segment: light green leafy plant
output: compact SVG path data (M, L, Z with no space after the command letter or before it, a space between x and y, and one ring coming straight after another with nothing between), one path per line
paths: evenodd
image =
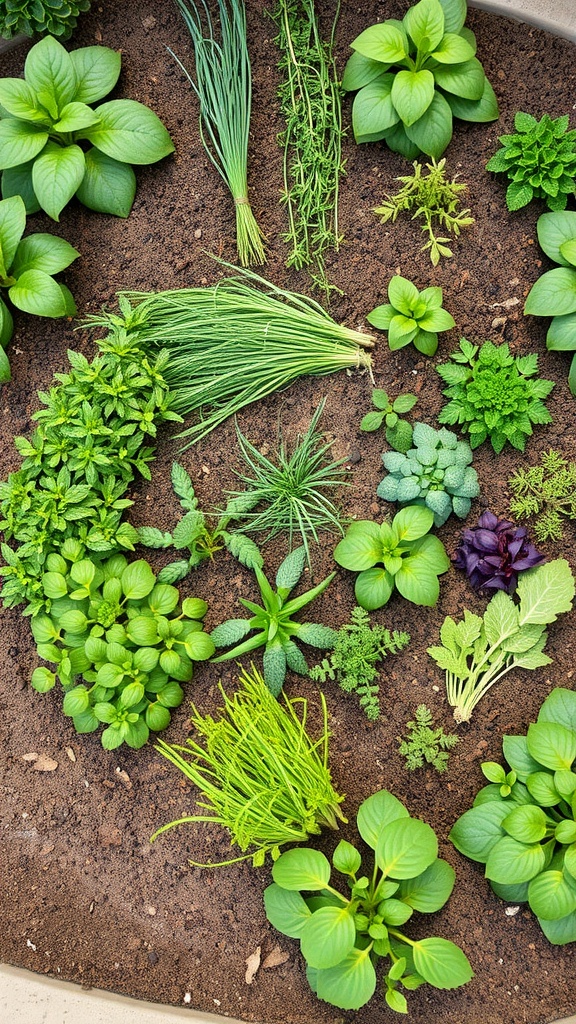
M345 91L358 91L353 104L352 119L355 138L358 143L384 140L390 149L412 160L421 152L438 159L452 139L453 117L474 122L487 122L498 118L498 104L493 90L476 55L476 41L473 32L463 27L467 11L466 0L421 0L409 9L402 20L390 19L365 29L351 44L354 53L347 63L342 84Z
M326 589L334 577L333 572L314 588L290 600L289 596L303 574L305 565L305 550L302 546L289 554L281 564L276 575L276 592L271 586L263 571L256 565L254 570L260 591L263 606L240 597L241 604L252 613L252 618L229 620L216 627L210 635L217 649L235 644L232 650L212 660L218 663L239 657L261 647L265 648L263 659L264 679L272 694L278 696L284 683L287 668L301 675L308 675L308 665L295 640L324 650L333 647L336 639L336 631L324 625L309 622L301 623L291 617L309 604ZM242 639L253 630L258 632L244 641Z
M471 499L478 496L480 491L476 470L470 465L473 457L469 444L464 441L458 441L456 434L443 428L438 431L426 424L419 422L414 425L412 447L405 453L392 451L384 453L382 459L389 474L382 480L377 489L378 496L386 500L403 504L421 504L433 511L435 527L442 526L452 512L463 520L470 513Z
M21 194L28 214L42 209L55 221L73 196L92 210L128 217L137 185L131 163L146 165L160 160L175 150L168 133L156 114L139 102L125 99L109 101L93 109L90 105L110 92L119 80L121 55L107 47L91 46L68 52L54 37L47 36L31 48L25 61L25 79L0 78L0 164L3 198Z
M327 658L309 671L311 679L324 683L328 680L335 681L344 692L358 694L360 706L369 720L376 720L380 714L379 686L377 682L379 675L378 663L390 654L394 654L405 648L411 639L408 633L389 630L378 624L372 625L368 614L361 606L352 610L350 623L346 623L337 631L334 646Z
M564 211L544 214L537 220L537 232L540 248L559 266L541 275L532 287L527 297L524 309L525 314L553 317L546 336L546 347L552 351L576 352L576 211ZM576 396L576 355L573 355L568 380L571 393Z
M527 468L519 468L508 481L508 486L513 496L510 502L510 512L517 520L535 517L533 528L538 540L543 541L548 539L561 540L563 535L563 517L576 520L576 463L566 461L560 453L551 449L541 454L540 465Z
M546 937L554 946L576 941L576 773L573 768L576 757L576 693L564 688L555 688L541 706L537 721L529 725L526 735L506 735L503 739L503 754L512 771L495 762L485 762L481 768L490 784L479 791L472 807L457 820L450 833L450 838L457 849L466 856L485 865L485 875L497 895L502 899L517 903L528 902Z
M446 771L450 751L459 741L457 736L453 734L445 734L442 727L435 728L431 711L422 703L416 708L415 719L407 722L408 737L400 741L399 752L405 759L407 769L412 771L422 767L426 764L430 764L440 773Z
M420 292L412 282L396 274L391 280L388 287L389 304L378 306L367 315L368 322L379 329L387 331L389 347L393 351L403 348L411 342L418 351L426 355L434 355L438 346L438 333L449 330L455 326L454 318L442 307L442 289L438 287L429 287Z
M152 840L173 826L193 822L213 822L228 829L232 846L238 846L243 855L219 863L195 866L220 866L248 859L256 866L262 866L268 853L274 859L279 858L281 845L304 841L325 827L337 830L339 821L345 822L340 806L344 798L334 790L328 765L328 720L325 700L321 693L322 733L314 741L307 732L308 704L304 698L290 700L284 695L282 704L273 697L260 674L253 668L239 676L240 688L229 697L219 686L224 703L221 717L203 716L193 704L191 721L201 742L188 738L185 746L173 746L160 741L156 749L177 767L201 791L199 805L209 813L185 817L163 826L152 836Z
M535 377L538 370L538 355L513 356L507 343L496 346L490 340L477 347L462 337L459 349L450 356L451 362L436 366L442 380L449 385L442 393L452 400L441 410L438 421L444 424L459 425L462 431L470 434L470 445L473 450L489 438L495 452L499 454L507 443L523 453L527 437L533 435L532 424L550 424L552 418L543 401L555 386L553 381Z
M405 452L412 446L412 427L407 421L402 419L400 414L408 412L412 409L418 400L416 395L410 394L399 395L396 399L391 400L383 389L374 389L372 393L372 403L377 411L371 411L364 416L359 427L362 431L371 432L377 430L384 422L386 439L390 445L398 451Z
M514 119L516 133L499 137L502 146L486 164L486 170L506 173L509 180L506 196L506 206L512 212L525 206L534 198L544 199L550 210L565 210L567 197L576 191L576 130L568 131L569 115L553 119L545 113L539 122L528 113L517 112Z
M376 991L379 961L388 960L384 977L386 1003L393 1011L408 1013L407 1002L399 986L410 992L426 982L439 989L453 989L466 983L474 975L463 951L451 941L436 937L412 940L400 929L416 911L431 914L444 906L454 888L455 872L447 862L438 858L438 842L430 825L409 815L404 805L386 790L381 790L360 804L356 822L361 837L374 853L374 862L363 871L361 853L345 839L338 844L330 862L321 852L307 848L288 850L272 866L273 883L265 890L264 900L267 918L281 933L300 940L300 948L307 965L307 979L318 998L345 1010L356 1010L365 1005ZM332 868L346 878L346 896L331 882Z
M89 0L5 0L0 11L0 37L9 39L21 33L29 36L49 34L63 40L69 39L77 25L77 18L80 13L88 11L91 5Z
M26 223L26 213L24 203L19 195L0 201L0 289L5 289L12 304L27 313L54 318L73 315L77 312L74 300L67 286L55 281L53 275L69 266L80 254L64 239L49 234L39 233L22 238ZM10 380L10 364L5 349L12 336L13 322L9 307L0 297L0 383Z
M433 606L437 602L439 594L438 576L447 571L450 565L444 546L439 539L429 534L434 517L430 509L418 506L408 506L400 511L391 522L376 523L369 521L357 521L352 523L343 539L337 546L334 553L335 562L347 569L359 572L355 585L355 595L359 605L368 610L376 610L387 603L395 589L408 600L417 605Z
M420 218L424 220L422 228L428 235L428 239L421 251L429 250L433 267L438 264L441 256L449 257L453 255L447 244L450 240L449 236L437 234L438 229L434 223L458 238L461 228L471 226L474 222L469 209L460 210L460 195L467 190L467 184L456 181L456 176L451 180L447 179L445 169L445 158L437 162L433 159L431 164L425 164L429 174L423 175L423 166L416 161L413 165L415 174L399 177L395 180L402 182L402 187L396 195L386 197L384 203L373 210L385 224L390 220L394 223L401 212L412 212L412 219Z
M79 733L92 733L105 723L101 738L104 749L112 750L124 743L137 749L145 744L150 732L164 730L170 722L170 708L180 706L184 696L180 683L192 679L194 661L208 660L214 652L213 642L202 630L202 620L208 607L204 601L188 597L179 605L179 593L175 587L158 584L149 564L142 559L129 564L123 555L114 555L102 563L89 558L82 543L69 538L58 553L49 554L41 581L49 613L34 616L31 625L40 658L57 665L56 673L42 666L32 674L32 687L42 693L54 688L58 678L65 692L63 710ZM76 684L79 674L85 682Z
M544 651L548 638L546 626L556 621L558 615L571 610L575 591L574 579L566 559L557 559L521 573L515 593L520 603L500 589L489 603L483 616L478 616L465 609L463 618L458 624L447 615L440 632L441 646L430 647L427 652L445 672L448 702L454 709L454 717L457 723L469 721L475 707L492 686L515 668L535 669L549 664L553 661Z

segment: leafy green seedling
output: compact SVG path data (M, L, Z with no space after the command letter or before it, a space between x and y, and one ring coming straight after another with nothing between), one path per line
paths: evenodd
M355 595L359 605L368 610L375 610L386 604L396 588L403 597L417 605L433 606L437 602L439 594L438 576L447 571L450 565L444 546L439 539L429 534L434 518L431 509L418 506L409 506L399 511L390 524L386 521L379 525L370 521L358 521L351 524L344 538L337 546L334 553L335 562L347 569L359 572L355 586Z
M542 274L531 288L525 303L524 313L552 318L546 337L546 347L552 351L576 352L576 210L543 214L537 221L537 233L540 247L558 266ZM568 379L571 394L576 395L576 353L572 358Z
M240 603L253 614L250 619L235 619L229 620L216 627L210 634L216 648L220 648L235 644L232 650L212 660L217 663L240 657L261 647L265 648L263 657L264 679L272 694L278 696L284 683L287 668L301 675L308 675L308 667L305 659L295 641L298 640L314 647L325 649L333 647L337 635L335 630L323 625L309 622L301 623L291 617L310 603L326 589L334 577L333 572L314 588L288 601L289 596L303 574L305 566L305 550L303 545L289 554L281 564L276 575L276 592L271 586L263 571L256 565L254 570L263 602L262 606L241 598ZM253 630L257 630L256 634L247 639L242 639Z
M517 903L528 902L546 937L554 946L576 941L576 771L576 695L571 689L555 688L541 706L537 721L529 725L526 735L506 735L503 739L503 753L511 771L493 762L483 763L482 769L490 784L479 791L472 807L457 820L449 834L453 844L464 855L485 865L485 875L497 895L502 899Z
M452 316L442 308L442 289L438 287L429 287L420 292L413 283L397 274L391 279L388 289L389 303L377 307L367 315L368 322L379 329L387 331L389 347L393 351L403 348L411 342L418 351L426 355L434 355L438 346L438 333L451 329L456 325Z
M61 40L68 40L76 27L78 15L89 10L91 0L10 0L2 4L0 15L0 37L9 39L19 34L30 36L49 34Z
M68 52L53 36L48 35L29 50L25 64L25 79L0 78L0 164L3 198L19 195L24 199L27 214L42 209L57 222L62 210L74 195L84 205L96 211L128 217L135 195L136 181L131 164L147 165L163 158L175 150L170 138L158 116L140 102L124 99L112 100L94 109L89 105L111 92L120 76L121 54L105 47L91 46Z
M442 727L434 728L434 724L432 714L425 704L421 704L416 708L415 719L407 722L408 737L400 741L399 752L405 759L407 769L412 771L422 767L426 764L430 764L440 773L446 771L450 751L459 741L457 736L453 734L445 734Z
M502 146L486 164L486 170L505 173L509 180L506 196L507 210L515 211L525 206L534 198L544 199L551 211L565 210L567 197L576 191L576 130L568 131L569 115L553 119L545 113L539 122L528 113L517 112L514 119L515 133L499 137Z
M541 454L539 466L518 469L508 481L508 486L513 496L510 502L510 512L517 520L535 517L533 528L537 538L541 541L563 539L563 517L571 520L576 519L576 462L570 462L562 457L560 453L552 449Z
M390 445L398 451L405 452L412 446L412 426L405 420L401 419L401 414L408 412L412 409L418 400L416 395L410 394L399 395L396 399L391 400L383 389L374 389L372 393L372 403L377 411L371 411L364 416L359 427L362 431L371 432L377 430L384 422L386 439Z
M22 239L26 224L25 204L19 195L0 201L0 289L7 289L9 298L13 305L27 313L53 318L72 316L76 313L76 305L68 288L54 280L53 275L69 266L80 254L64 239L45 233L34 234ZM10 380L10 366L5 350L13 332L12 316L6 303L0 297L0 383Z
M426 982L439 989L452 989L467 983L474 976L464 952L451 941L436 937L413 940L400 930L415 910L431 914L444 906L452 891L456 875L449 864L438 857L438 842L430 825L409 815L404 805L387 790L381 790L360 804L356 822L361 837L374 853L374 862L363 873L361 853L345 839L338 844L330 862L321 852L306 848L287 850L272 866L273 883L263 893L267 919L283 934L299 939L301 952L307 964L307 979L318 998L345 1010L357 1010L366 1004L376 990L378 962L388 959L384 979L386 1004L396 1012L407 1013L407 1001L399 986L409 991ZM332 868L346 878L345 895L331 882Z

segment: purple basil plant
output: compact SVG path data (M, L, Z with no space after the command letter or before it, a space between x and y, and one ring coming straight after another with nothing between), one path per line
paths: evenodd
M466 572L474 589L500 589L509 594L513 593L518 583L518 573L539 565L546 560L528 539L526 527L518 527L506 520L500 520L491 512L487 510L481 515L477 527L463 530L461 544L453 556L454 565Z

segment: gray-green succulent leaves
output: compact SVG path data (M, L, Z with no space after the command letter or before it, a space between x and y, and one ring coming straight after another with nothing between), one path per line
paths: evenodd
M396 274L389 283L388 292L389 303L377 307L367 315L368 322L377 328L388 331L388 342L391 350L395 351L406 346L411 342L418 351L426 355L434 355L438 346L438 333L451 329L456 325L452 316L442 308L442 289L438 287L429 287L420 292L410 280Z
M112 100L94 109L90 105L108 94L117 83L121 64L120 54L106 47L92 46L69 52L52 36L47 36L29 50L25 65L25 79L0 78L0 164L3 198L21 194L28 214L42 209L55 221L73 196L92 210L128 217L136 189L135 174L130 164L149 165L168 155L175 149L166 129L155 113L139 102L127 99Z

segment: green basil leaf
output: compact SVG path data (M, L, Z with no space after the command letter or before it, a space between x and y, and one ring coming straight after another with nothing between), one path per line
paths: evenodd
M446 89L446 97L454 116L460 119L472 122L487 122L497 119L499 115L498 102L490 82L485 77L483 90L481 98L477 100L464 99L459 95L453 95L451 90ZM438 83L438 69L435 69L435 76ZM460 69L466 65L459 65Z
M30 270L40 270L47 274L52 275L64 270L80 255L78 251L64 239L45 233L37 233L26 237L19 244L13 266L13 274L18 279L23 272Z
M267 919L275 928L283 934L293 938L299 938L303 928L311 913L307 904L299 892L287 890L272 882L264 891L264 904Z
M42 127L12 118L0 119L0 169L15 168L34 159L41 151L48 141L48 133Z
M407 41L405 35L398 27L387 22L383 22L372 26L365 30L350 44L352 49L373 60L389 64L394 64L403 59L408 54Z
M429 107L434 97L434 76L428 69L417 71L402 70L395 75L391 90L391 100L404 125L409 126L419 119Z
M483 863L487 861L490 852L495 845L505 835L502 822L510 812L511 804L498 797L473 807L460 816L450 831L449 838L458 851L473 860Z
M544 273L534 284L527 297L524 309L524 313L545 316L562 316L576 311L576 269L565 267L558 267Z
M91 46L74 50L69 54L76 74L77 86L74 99L85 104L93 103L108 94L115 86L119 77L121 68L121 54L109 48L100 46Z
M546 772L538 771L529 775L526 780L526 786L531 796L536 803L543 807L554 806L560 802L561 796L555 788L553 776Z
M554 722L572 730L576 731L576 692L562 687L557 687L551 692L542 705L538 717L538 722Z
M56 106L59 110L74 99L77 88L77 79L73 63L70 56L66 50L53 36L47 35L29 50L25 63L25 79L40 96L44 94L52 98Z
M354 947L347 955L342 962L334 967L316 971L316 992L319 998L341 1009L357 1010L368 1002L376 988L376 973L369 954L369 948L362 950Z
M32 174L33 160L32 160L18 166L4 170L2 177L2 194L3 198L8 198L12 196L18 195L24 200L27 216L38 211L40 207L34 192L32 182Z
M39 270L28 270L22 274L8 292L10 298L13 304L25 312L40 316L56 318L68 315L68 306L59 284L49 275Z
M442 64L458 64L466 62L472 59L475 54L475 47L468 41L458 33L446 33L443 37L439 45L431 54L434 60Z
M365 570L359 573L355 583L355 596L359 605L367 610L372 611L382 607L388 602L394 589L394 578L383 566Z
M380 832L375 853L376 862L384 874L395 879L412 878L421 873L437 858L438 844L435 834L429 825L422 821L409 817L396 819Z
M147 596L152 590L156 582L156 578L149 564L144 560L141 559L129 564L123 571L121 575L122 590L125 597L131 600L139 600Z
M357 570L369 569L382 558L382 545L379 525L370 521L358 521L351 524L343 540L339 542L334 552L334 558L337 563L345 568L352 570Z
M437 159L442 155L452 138L452 112L450 106L441 94L436 91L428 108L421 117L409 126L405 126L406 133L409 139L416 144L422 152ZM448 328L442 327L436 327L432 330L443 330ZM423 328L428 329L423 322L419 325ZM445 311L439 311L449 317Z
M357 849L350 843L345 840L340 840L332 856L332 862L335 869L342 873L350 875L355 875L358 871L361 865L361 857Z
M415 877L401 880L395 897L415 910L425 913L432 913L442 908L452 892L455 881L455 871L444 859L437 858L421 873Z
M83 129L92 126L98 122L98 115L89 107L84 103L75 101L67 104L61 109L59 119L53 126L54 131L61 133L69 133Z
M549 870L543 872L531 880L528 889L528 901L531 909L538 917L547 920L558 920L570 914L576 910L576 889L566 881L562 871L558 870Z
M430 984L439 989L450 989L458 987L466 983L474 976L469 963L463 951L453 943L445 939L433 937L417 941L412 946L414 965L419 975Z
M207 634L201 631L197 631L190 634L187 638L185 644L185 649L189 658L194 661L202 661L207 660L212 657L215 652L215 644L211 637Z
M420 53L428 53L436 48L444 36L445 28L444 12L437 0L421 0L407 11L403 19L403 24Z
M466 0L439 0L444 13L445 23L445 32L465 33L469 31L463 28L467 12L467 4Z
M459 64L444 64L434 68L434 77L436 84L448 93L452 94L461 99L478 102L482 99L486 79L484 71L480 62L475 56Z
M357 826L359 834L371 849L375 850L381 830L395 820L409 817L409 813L402 803L392 794L386 790L380 790L363 801L358 810L357 817Z
M132 207L136 190L136 176L131 166L116 160L95 148L91 148L85 155L85 174L76 193L78 200L90 209L124 218L128 217Z
M85 169L85 160L83 150L78 145L70 145L63 148L53 143L49 143L33 165L32 180L34 191L41 206L51 218L58 222L60 213L75 193L84 177Z
M318 969L331 968L341 963L354 946L356 935L353 915L350 913L349 904L347 903L339 907L332 906L322 907L313 913L305 922L300 935L301 949L302 954L309 965Z
M56 675L46 667L42 666L36 668L32 674L31 680L31 684L34 690L41 693L47 692L55 686L56 680Z
M9 78L1 78L0 83L0 106L11 116L20 120L43 124L48 129L51 125L51 120L46 111L40 108L34 91L28 83L21 79Z
M8 358L6 354L5 349L11 339L13 332L13 319L10 311L1 298L0 301L0 382L5 382L10 380L10 367Z
M522 843L531 844L539 842L545 837L547 828L547 818L541 807L532 805L521 805L513 808L510 812L502 821L502 826L510 836Z
M576 348L576 312L562 316L555 316L552 320L546 336L546 345L549 351L574 351Z
M509 836L505 836L492 847L487 859L485 874L487 879L506 884L514 884L529 881L542 871L545 865L546 857L545 852L540 844L528 845L519 842Z
M369 84L360 89L354 100L352 111L352 122L355 140L360 143L375 134L386 131L399 121L399 115L392 102L391 93L394 78L393 74L383 74Z
M157 161L174 151L174 146L166 129L155 113L141 103L131 100L113 100L98 107L96 111L99 118L98 126L82 131L82 137L88 139L95 147L114 159L121 162L146 165Z
M83 686L77 686L65 694L63 704L63 711L64 715L71 717L82 714L89 708L90 702L90 697L87 689Z
M331 871L329 861L321 852L312 849L301 848L287 850L273 865L272 870L273 880L284 889L291 890L321 891L329 884Z
M562 255L561 248L565 242L570 241L576 237L576 211L548 212L539 217L537 223L537 234L540 247L553 261L565 267L571 265Z
M569 771L576 756L576 732L556 723L550 722L538 722L530 724L527 734L527 745L529 754L540 764L553 770Z
M358 51L354 51L348 60L345 69L341 85L343 90L348 92L360 89L372 82L388 69L388 65L376 60L366 57Z
M19 244L26 225L26 213L24 203L20 196L14 196L0 201L0 273L3 277L7 277L9 272L12 267Z

